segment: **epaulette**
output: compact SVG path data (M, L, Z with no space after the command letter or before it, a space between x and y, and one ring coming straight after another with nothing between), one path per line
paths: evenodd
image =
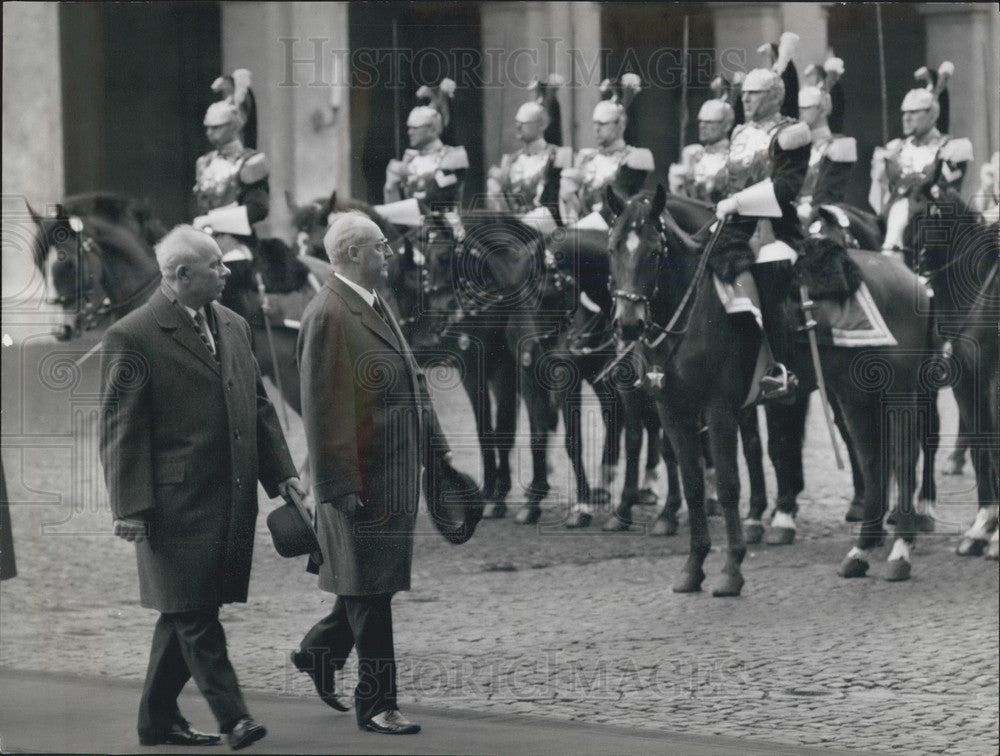
M625 166L631 169L641 171L652 172L655 168L654 159L651 151L646 148L633 147L626 156L624 163Z
M269 174L269 167L265 153L255 152L245 159L240 169L239 176L241 182L248 185L261 181L267 178Z
M943 145L940 151L941 158L952 163L972 162L973 158L973 149L971 141L966 138L952 138Z
M564 146L562 147L556 147L554 152L553 165L556 168L563 169L572 167L573 155L572 147Z
M809 128L804 122L797 122L781 128L776 137L778 145L784 150L791 150L801 148L811 144L811 133Z
M682 163L690 163L695 161L704 151L704 146L700 144L691 144L686 146L682 150L681 159Z
M833 162L844 163L853 163L857 161L857 147L856 140L852 137L835 137L831 142L826 152L826 157Z
M439 168L446 171L454 171L466 169L470 166L465 148L461 146L455 147L449 147L442 156Z

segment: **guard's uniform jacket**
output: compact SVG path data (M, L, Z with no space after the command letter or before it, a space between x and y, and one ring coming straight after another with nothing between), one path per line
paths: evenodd
M563 177L570 179L573 192L561 192L568 217L564 218L569 224L590 213L602 210L604 187L609 184L626 197L631 197L642 189L645 179L654 169L654 161L651 150L625 145L613 150L585 148L578 152L573 170L563 170Z
M731 282L740 273L750 268L756 258L749 242L762 218L769 220L775 238L793 246L802 237L795 204L803 185L811 151L810 129L802 122L776 113L767 119L740 124L733 132L726 168L728 196L736 199L738 212L730 218L718 241L709 263L722 280Z
M265 219L269 211L269 168L265 154L245 147L238 140L201 156L196 163L196 182L193 189L198 213L203 215L212 210L232 205L246 207L247 222L251 225Z
M730 148L730 139L723 139L710 145L694 144L683 147L681 160L675 173L680 179L680 193L692 198L714 203L725 197L728 185L727 178L727 166Z
M854 138L832 133L828 127L812 130L812 143L808 168L799 199L801 203L812 206L844 202L849 178L857 160L857 146Z
M884 149L875 149L872 160L872 185L869 197L870 204L878 212L883 213L894 195L904 194L913 186L931 181L938 159L942 161L938 182L941 187L959 191L969 162L973 159L971 142L964 138L956 138L940 133L936 128L919 138L913 135L890 141Z
M431 210L454 210L460 202L465 175L468 168L468 158L464 147L446 145L439 143L424 151L406 148L401 160L390 162L389 170L402 177L398 184L387 184L384 193L385 203L414 198Z
M555 195L550 202L545 200L545 189L554 181L557 189L560 174L563 168L569 167L571 162L571 149L549 144L542 138L511 153L504 154L499 165L490 170L488 178L488 205L491 210L522 214L545 205L554 211L557 204Z

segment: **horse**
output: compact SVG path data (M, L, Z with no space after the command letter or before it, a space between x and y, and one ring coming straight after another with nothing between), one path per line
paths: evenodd
M63 319L53 335L66 341L123 316L142 305L159 285L161 278L152 245L165 233L162 225L140 205L110 192L67 199L53 217L42 217L29 208L39 233L35 248L35 263L45 276L51 301L61 306ZM262 240L260 264L257 268L241 267L229 279L222 301L252 323L254 352L263 373L281 387L284 399L295 412L301 412L298 374L295 360L297 330L274 325L269 341L264 326L261 295L255 272L276 291L287 290L294 281L303 281L303 271L284 265L289 258L288 248L278 240Z
M946 342L946 350L957 366L953 388L960 415L960 433L969 443L977 485L978 510L975 522L965 533L956 550L960 556L980 556L997 530L1000 469L997 444L1000 379L997 321L1000 311L997 268L1000 255L1000 238L996 224L987 227L981 223L979 214L970 208L956 191L942 188L933 181L911 188L905 196L909 218L903 238L908 264L927 280L934 295L932 302L939 334Z
M691 522L691 550L675 592L698 592L705 577L703 566L710 544L704 507L703 478L698 461L697 430L704 415L718 471L719 500L724 512L728 544L722 580L712 595L738 596L744 583L740 566L747 551L738 511L739 485L736 464L736 421L751 383L761 335L753 319L727 315L705 270L711 243L696 253L673 231L675 226L664 212L665 194L661 185L652 197L640 195L625 201L613 191L606 192L607 205L617 217L608 238L616 319L624 338L638 342L645 365L647 386L655 396L663 423L677 453ZM899 500L895 539L886 574L888 580L906 580L911 573L909 548L916 531L911 501L915 487L916 451L912 426L919 411L917 379L933 341L930 317L913 312L914 304L926 304L928 297L916 277L902 266L880 255L854 253L867 285L897 342L897 346L848 349L825 344L819 348L825 384L838 401L856 448L865 480L865 517L857 543L842 562L838 574L849 579L867 574L870 550L883 538L882 509L892 471L897 481ZM809 351L798 349L794 367L805 387L815 386Z

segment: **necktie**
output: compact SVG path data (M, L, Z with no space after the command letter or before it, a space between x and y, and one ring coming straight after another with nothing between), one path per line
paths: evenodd
M392 331L392 326L386 310L379 297L376 295L373 301L373 309Z
M217 354L212 342L208 335L208 330L206 321L202 310L195 311L194 320L198 333L206 347L212 354L213 356L217 358Z

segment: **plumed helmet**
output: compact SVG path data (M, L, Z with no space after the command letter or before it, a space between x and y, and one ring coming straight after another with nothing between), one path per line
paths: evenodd
M231 74L219 76L211 85L211 89L222 102L229 102L237 109L240 122L242 140L245 146L256 149L257 143L257 119L255 98L251 86L252 77L249 69L242 68L234 70Z
M933 95L929 90L922 88L917 88L909 91L904 97L901 106L901 111L914 111L927 109L933 107L935 103L935 99Z
M699 121L720 121L732 124L734 117L734 113L732 108L728 103L718 99L710 99L703 104L700 109L697 117Z
M420 105L415 107L410 111L406 123L408 127L431 125L439 136L443 128L443 121L441 113L433 107L425 105Z
M242 124L242 120L238 108L230 100L222 100L213 103L207 108L203 123L204 126L219 126L231 123Z
M811 86L807 86L800 89L798 96L798 104L800 108L819 107L825 115L829 115L831 108L830 95L818 87Z
M423 107L436 111L438 115L438 122L437 133L448 143L454 143L454 131L451 114L453 101L456 89L456 82L449 78L443 78L437 86L422 85L416 92L416 97ZM411 112L411 117L421 107L419 106ZM410 121L408 117L408 126Z
M532 101L523 104L519 107L515 116L516 120L521 121L539 120L548 123L549 117L548 112L544 106L537 102Z
M557 95L560 88L564 85L565 81L561 75L552 73L544 81L536 80L530 83L528 88L536 92L536 102L543 106L547 111L548 123L543 135L546 142L559 146L563 144L562 133L561 108Z
M750 71L743 80L741 86L741 91L747 92L762 91L771 91L780 87L784 94L784 86L780 76L772 70L762 68L758 68Z

